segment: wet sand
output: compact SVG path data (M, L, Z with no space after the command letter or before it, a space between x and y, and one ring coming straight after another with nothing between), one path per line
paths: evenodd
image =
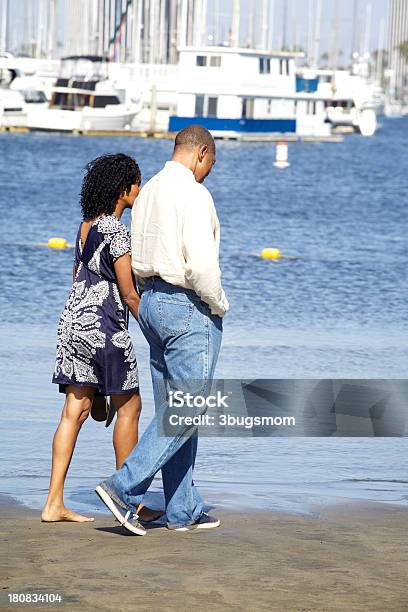
M40 522L40 513L17 505L7 497L0 496L1 571L0 610L38 609L80 611L174 611L200 610L221 611L257 610L296 611L402 611L408 609L408 552L407 547L408 511L400 507L376 504L337 506L323 511L316 517L295 516L261 512L247 514L217 510L224 526L211 532L174 533L162 528L150 529L146 537L128 535L107 513L95 514L95 523L79 524L66 523L46 524ZM61 604L8 604L8 593L59 593L63 600Z

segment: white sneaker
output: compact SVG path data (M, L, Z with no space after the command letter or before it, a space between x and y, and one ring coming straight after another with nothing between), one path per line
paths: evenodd
M184 526L173 528L168 525L168 529L180 532L184 532L194 530L213 529L218 527L221 525L221 521L215 517L203 512L201 516L192 524Z
M137 535L144 536L147 532L142 525L138 522L138 515L130 510L126 511L119 506L110 496L108 492L104 489L102 485L98 485L95 490L98 495L122 526L126 528L129 531Z

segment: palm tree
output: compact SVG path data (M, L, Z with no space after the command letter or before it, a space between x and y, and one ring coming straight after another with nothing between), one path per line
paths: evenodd
M403 59L407 62L408 62L408 40L399 44L398 47L397 47Z

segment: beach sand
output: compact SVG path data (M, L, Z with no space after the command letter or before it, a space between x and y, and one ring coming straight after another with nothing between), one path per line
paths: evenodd
M379 504L354 504L323 509L318 516L296 516L261 512L247 513L219 510L215 512L223 521L223 527L209 532L174 533L164 528L150 529L145 537L128 535L109 514L97 513L95 523L79 524L66 523L46 524L40 522L40 513L15 504L4 495L0 498L1 534L1 569L0 610L38 609L80 611L134 611L247 610L308 611L400 611L408 609L408 552L407 548L408 512L404 508ZM26 592L59 593L63 600L61 604L8 604L8 594Z

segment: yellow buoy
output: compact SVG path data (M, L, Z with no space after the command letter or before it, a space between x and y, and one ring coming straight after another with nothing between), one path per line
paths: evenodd
M263 258L270 259L278 259L281 257L281 253L279 248L264 248L261 253L261 257Z
M66 239L59 237L53 237L48 240L47 246L51 248L58 249L64 249L68 247L68 244Z

